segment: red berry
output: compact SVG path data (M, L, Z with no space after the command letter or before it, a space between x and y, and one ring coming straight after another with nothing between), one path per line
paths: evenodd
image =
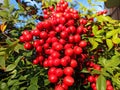
M74 37L74 42L80 42L81 38L79 34L76 34Z
M73 77L69 76L65 76L63 79L63 83L67 85L68 86L72 86L74 83L74 81Z
M72 67L65 67L64 70L63 70L65 75L69 76L73 75L74 71Z
M81 47L75 46L74 49L74 53L78 55L80 55L83 51Z
M73 54L73 49L71 48L67 48L65 51L65 55L68 56L72 56Z
M79 45L82 49L83 48L87 46L87 42L85 40L81 40L83 41L80 41Z
M90 76L89 75L88 80L90 83L94 82L94 76Z
M55 85L55 90L64 90L64 88L62 86L58 85L56 87Z
M31 43L29 42L25 42L24 44L24 48L27 50L31 50L33 47Z
M61 68L57 68L55 72L55 75L58 77L62 77L63 75L63 70Z
M49 81L52 83L56 83L58 80L57 76L53 74L52 74L48 76Z
M72 68L76 68L77 66L78 65L76 60L72 59L70 63L70 65Z
M25 36L20 36L19 38L20 42L25 42Z
M51 67L48 71L48 75L55 74L56 68L55 67Z
M55 58L53 62L54 67L55 66L59 66L61 64L61 60L59 58Z

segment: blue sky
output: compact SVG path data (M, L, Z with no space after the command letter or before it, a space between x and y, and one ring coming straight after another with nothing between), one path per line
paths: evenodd
M95 2L95 0L92 0L92 3L95 4L101 5L102 7L97 6L93 7L98 11L105 9L104 8L103 4L104 6L103 2ZM88 4L87 0L76 0L80 2L85 6L89 8L93 8ZM15 7L17 7L16 0L10 0L10 3L15 5ZM23 0L26 1L32 1L30 0ZM35 5L35 2L31 2L34 3ZM39 5L38 4L38 6L39 6Z

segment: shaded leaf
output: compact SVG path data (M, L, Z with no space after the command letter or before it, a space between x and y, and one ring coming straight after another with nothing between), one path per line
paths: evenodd
M11 64L6 67L6 71L11 71L16 68L16 65L17 67L19 60L20 62L21 56L19 56L15 62Z
M47 79L44 80L44 85L46 86L50 84L50 81Z
M3 82L1 83L0 84L0 89L3 90L9 90L7 84Z
M34 85L30 85L27 89L28 90L38 90L38 86Z
M0 56L0 65L2 69L5 69L5 57L4 56Z

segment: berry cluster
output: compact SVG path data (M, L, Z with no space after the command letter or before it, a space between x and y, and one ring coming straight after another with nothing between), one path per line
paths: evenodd
M75 9L71 8L68 7L68 3L63 0L61 0L56 6L56 10L53 5L48 8L43 10L44 16L44 21L40 22L37 24L35 29L30 31L27 30L23 31L22 35L20 37L20 42L22 42L24 43L24 47L26 50L30 50L35 49L36 53L37 53L37 57L33 60L33 64L39 64L45 67L49 68L48 73L48 78L50 82L56 84L55 89L56 90L68 90L68 87L73 85L74 84L74 80L73 75L75 72L74 68L79 68L81 64L80 63L79 57L85 59L84 50L87 45L87 42L81 38L81 35L87 32L86 28L84 27L87 23L87 21L85 18L81 18L79 14Z
M55 90L66 90L75 83L74 75L78 72L75 71L80 70L82 70L83 65L86 63L85 67L86 66L89 72L91 69L92 68L96 70L101 70L101 67L97 64L93 63L92 61L88 61L86 62L85 60L88 56L86 50L86 46L90 45L90 43L83 39L82 36L83 35L84 35L92 37L95 35L92 33L92 29L91 25L87 24L88 22L92 23L94 20L94 18L80 17L78 11L72 8L68 7L68 2L64 1L65 0L60 0L60 2L56 4L56 7L52 6L48 7L48 8L43 10L44 18L45 19L37 24L35 29L30 31L26 30L23 31L21 36L20 37L20 42L24 43L24 48L27 50L35 50L37 55L36 54L36 58L33 60L33 64L38 65L38 64L44 67L44 68L48 68L48 80L55 85ZM87 81L91 83L91 87L93 90L97 90L96 87L96 82L98 75L94 75L96 76L89 76L87 77ZM108 79L107 81L107 90L113 90L113 88L110 81ZM99 14L97 15L102 15L108 12L105 10L97 13ZM98 26L99 31L101 27L102 26Z

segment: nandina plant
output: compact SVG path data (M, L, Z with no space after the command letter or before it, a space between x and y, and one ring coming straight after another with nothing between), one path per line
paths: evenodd
M12 60L12 62L7 62L8 66L1 69L2 73L6 75L1 79L0 85L2 90L9 89L15 89L40 90L82 90L118 90L120 89L119 85L120 85L119 77L120 61L119 63L120 57L120 52L119 48L120 40L119 33L120 35L120 25L118 21L116 21L105 15L108 12L105 10L101 11L94 14L83 14L78 11L73 8L75 7L69 7L69 3L65 0L61 0L56 3L52 2L50 6L46 3L50 2L43 2L43 19L35 25L34 29L25 29L21 32L19 36L19 41L18 39L7 41L13 44L10 44L8 49L2 49L2 51L9 52L10 55L11 53L16 57L12 57L9 55L9 61ZM22 46L24 48L18 48ZM9 78L7 75L10 75Z

